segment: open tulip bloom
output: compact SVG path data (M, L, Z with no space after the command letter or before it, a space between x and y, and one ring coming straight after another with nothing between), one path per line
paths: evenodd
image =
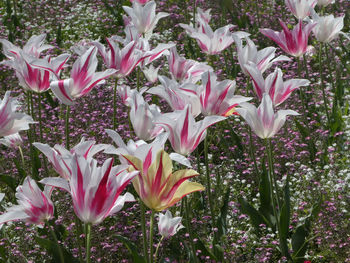
M193 192L204 190L204 187L199 183L187 181L189 179L199 175L196 171L189 169L180 170L173 173L173 168L171 160L168 154L164 150L160 150L156 155L156 157L152 163L148 162L147 160L143 161L134 156L128 155L123 155L130 165L129 167L129 171L139 171L139 173L132 182L136 191L145 205L151 209L157 211L161 211L170 207L179 201L185 196Z
M85 141L85 138L82 138L80 142L69 151L62 146L57 144L52 148L49 145L36 142L32 144L37 148L47 157L49 161L53 166L56 172L63 178L70 180L72 171L69 160L73 158L73 154L84 157L88 161L92 161L93 156L98 153L106 149L109 146L105 144L95 144L95 141Z
M133 4L132 8L127 6L123 6L124 11L128 14L131 19L131 23L137 28L140 34L144 34L147 39L149 39L152 34L154 29L156 25L160 19L168 16L170 14L163 12L161 12L156 15L155 11L156 9L156 5L155 1L150 1L143 6L138 2L133 2Z
M166 238L170 237L174 235L183 227L181 223L182 217L173 217L170 211L168 209L165 214L159 213L159 219L158 226L159 234L163 236L162 237Z
M254 89L259 99L262 100L264 92L265 93L269 94L274 106L277 106L284 102L287 98L288 99L293 91L302 86L308 86L310 83L310 81L305 79L291 79L284 82L283 79L283 74L281 68L276 68L274 72L268 75L268 77L264 80L263 76L255 64L249 63L245 65L245 67L252 79Z
M130 113L130 119L134 130L137 136L141 139L146 141L151 140L163 131L163 128L156 125L154 121L158 118L161 114L159 107L154 104L150 105L145 101L140 93L135 90L132 91L131 96L128 100L128 102L131 108Z
M264 93L260 106L257 109L254 105L247 103L242 103L241 108L237 108L237 112L242 116L258 137L264 139L273 137L281 128L284 124L286 120L287 115L300 115L293 110L280 110L276 113L274 113L273 105L272 101L270 97L267 93Z
M147 92L148 93L156 95L164 99L169 104L173 111L176 110L183 110L187 104L191 104L192 114L194 117L198 116L201 112L201 107L199 99L196 92L197 86L191 83L185 83L181 85L175 80L168 79L168 78L163 76L159 76L159 80L161 83L161 85L149 89Z
M168 57L169 70L172 76L172 78L180 82L188 82L195 83L200 79L202 74L207 71L214 71L209 65L179 56L177 52L176 47L170 48L170 53Z
M29 129L29 124L34 124L32 117L24 113L16 112L19 106L20 106L16 98L11 98L8 90L3 99L0 99L0 137L7 136L17 133L20 131Z
M22 49L14 45L10 42L9 41L4 39L0 39L0 44L1 42L3 46L3 50L6 57L12 60L14 60L21 57L21 52L26 55L35 58L39 58L41 53L42 52L48 49L53 48L53 46L44 44L43 43L46 37L46 34L43 34L39 35L33 35L28 41Z
M281 55L275 58L275 54L276 48L272 47L268 47L258 51L256 46L252 40L248 37L245 37L246 42L246 46L243 47L241 38L234 37L235 42L237 47L237 55L240 66L244 74L249 75L247 71L244 66L246 64L249 62L256 64L259 70L263 73L275 63L281 61L290 61L290 58L283 55Z
M200 100L201 111L204 116L215 115L224 116L226 117L234 114L236 108L240 103L248 101L251 99L243 96L238 95L234 95L235 90L236 86L236 82L229 80L225 80L221 82L217 81L217 78L214 72L207 72L202 75L202 85L197 89L197 93Z
M0 139L0 144L2 144L10 148L17 148L23 144L23 141L19 133L15 133L8 136L3 137L5 138Z
M290 31L286 24L280 20L280 24L282 27L283 31L281 32L274 31L270 29L260 29L261 33L275 42L283 50L288 54L295 57L299 57L306 53L309 47L308 44L308 38L310 34L312 29L316 26L316 23L308 23L304 28L302 20L294 27L292 31Z
M104 80L105 79L116 73L116 69L108 69L103 72L95 72L97 67L98 61L96 56L97 50L95 47L90 47L84 54L77 59L73 65L69 79L55 81L51 82L50 86L52 90L58 99L63 103L67 105L74 105L74 98L79 98L85 95L90 92L92 88L98 84L103 84Z
M23 185L18 186L16 190L16 196L18 204L9 208L4 214L0 215L0 225L10 221L23 220L32 224L35 224L39 226L43 225L46 220L50 220L53 216L54 208L53 204L50 198L52 189L52 187L46 186L42 192L35 181L30 177L26 177L23 182Z
M312 15L313 21L317 23L313 30L312 30L317 40L323 43L328 43L337 38L339 34L343 34L346 36L341 30L343 29L344 25L344 19L345 15L336 18L335 19L333 15L323 16L319 16L313 11Z
M148 144L144 140L139 140L134 142L131 138L126 145L119 134L115 131L106 128L106 132L112 139L118 147L117 149L112 145L105 149L104 153L111 154L115 154L119 156L119 159L122 164L128 164L127 160L122 155L131 155L136 157L142 161L145 165L149 165L155 159L156 155L160 150L164 148L165 143L168 137L168 133L162 133L157 136L152 142ZM171 160L175 161L188 167L192 166L191 165L188 159L181 155L176 153L172 153L168 156L170 156Z
M81 156L74 154L72 158L68 160L72 169L72 175L69 181L63 178L53 177L45 178L39 182L44 184L63 189L70 193L72 198L75 213L81 221L85 223L98 224L102 222L107 217L121 210L125 202L135 201L134 197L129 193L121 195L122 192L129 183L139 172L137 171L127 172L128 166L122 165L113 167L113 159L107 159L102 166L98 168L96 159L88 160Z
M169 132L169 140L175 152L186 156L194 151L201 141L203 141L206 135L206 129L217 122L227 119L221 116L206 116L203 120L196 122L194 118L191 113L191 105L187 105L183 110L165 114L156 119L156 124L162 126L167 131Z
M317 3L317 0L285 0L285 3L292 13L297 19L303 19L310 15L310 12L312 8L314 8Z

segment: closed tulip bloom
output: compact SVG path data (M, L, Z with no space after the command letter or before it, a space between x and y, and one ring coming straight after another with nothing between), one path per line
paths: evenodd
M283 50L288 54L295 57L300 57L308 51L308 38L310 34L312 29L316 26L316 23L310 23L303 27L302 20L297 24L291 32L282 20L280 23L284 31L280 32L274 31L270 29L260 29L261 33L275 42Z
M310 15L311 8L314 8L317 3L317 0L285 0L285 3L295 17L299 19L303 19Z
M240 103L248 101L251 99L243 96L238 95L234 95L235 90L236 86L236 82L229 80L225 80L221 82L217 81L217 78L214 72L207 72L202 75L202 85L197 89L197 93L200 100L201 110L204 116L214 115L218 115L227 117L235 113L235 109Z
M281 61L291 61L288 57L282 55L275 58L275 54L276 48L272 47L268 47L258 51L256 46L252 40L248 37L245 38L246 42L246 46L243 47L242 43L242 39L235 37L234 38L237 48L237 55L239 63L243 73L246 75L249 75L247 71L244 66L246 64L249 62L254 63L263 74L274 63Z
M121 210L125 202L135 201L134 197L129 193L121 195L122 192L129 183L138 173L137 171L127 172L127 166L117 166L113 167L113 159L109 159L105 161L101 168L97 166L97 161L93 159L89 161L82 156L74 155L69 161L72 168L72 175L69 181L63 178L56 178L52 177L43 179L40 182L47 185L64 189L71 194L74 210L79 219L85 223L98 224L102 222L107 217Z
M85 138L82 138L80 142L69 151L62 146L56 144L52 149L49 145L36 142L32 144L37 148L47 157L49 161L53 166L56 172L63 178L69 180L71 177L72 169L68 160L72 159L74 154L84 157L88 161L92 161L93 156L98 153L106 149L109 145L101 144L95 144L95 141L85 141Z
M155 69L153 65L150 65L147 69L146 67L142 69L142 71L144 74L146 78L149 82L154 83L158 81L158 72L161 66L159 66L156 68Z
M146 92L159 96L167 101L173 111L176 110L183 110L187 104L191 104L192 115L195 117L201 113L201 107L199 99L196 92L197 86L191 83L186 83L181 85L174 80L169 79L163 76L159 76L159 78L161 85L151 88Z
M154 120L161 115L160 108L156 105L150 105L145 101L140 93L134 90L131 95L128 101L131 108L130 111L130 119L134 130L138 138L146 141L151 140L163 131L163 128L156 125Z
M17 133L20 131L29 129L29 124L34 124L32 117L24 113L16 112L19 106L20 106L16 98L11 98L8 90L3 99L0 99L0 137L7 136Z
M105 79L116 73L116 69L108 69L102 72L95 72L97 67L98 61L96 56L97 50L95 47L90 47L84 54L77 59L73 65L69 79L62 80L56 81L51 82L50 86L52 90L58 99L63 103L67 105L74 105L74 99L79 98L85 95L90 92L92 88L98 84L103 84Z
M183 227L181 223L182 217L173 217L170 211L168 209L165 214L159 213L159 217L158 226L159 234L166 238L170 237L174 235Z
M328 43L337 38L340 33L344 34L341 30L343 29L344 25L344 19L345 15L336 18L335 19L333 15L323 16L319 16L314 12L312 18L313 16L313 20L317 23L315 27L313 28L313 32L317 40L323 43Z
M203 120L196 122L191 113L191 105L186 105L185 109L180 111L176 111L172 113L164 114L158 118L157 117L156 123L161 126L167 131L169 132L169 140L175 152L186 156L194 151L201 141L203 141L206 135L206 129L217 122L227 119L225 117L217 116L206 116Z
M131 23L137 28L139 33L141 34L145 34L146 38L150 38L156 25L160 19L168 16L170 14L163 12L161 12L156 15L155 11L156 9L156 3L153 1L147 2L144 6L137 2L133 2L133 5L131 9L131 7L123 6L124 11L128 14L131 19Z
M192 60L179 56L177 52L176 47L170 48L170 53L168 57L169 70L171 74L174 79L180 82L188 82L195 83L200 79L202 74L207 71L214 71L209 65Z
M129 168L129 172L136 171L140 172L132 182L136 191L146 206L156 211L161 211L170 207L179 201L185 196L193 192L204 190L204 187L200 184L188 181L189 179L199 175L196 171L188 169L180 170L173 173L173 168L171 160L168 154L164 150L160 150L157 154L155 160L150 165L147 170L143 169L144 163L136 157L128 155L123 156L128 162L130 164Z
M46 220L50 220L53 216L54 208L53 204L50 198L52 189L52 187L46 186L42 192L35 181L30 177L26 177L23 182L23 185L18 186L16 190L16 196L18 204L9 208L4 214L0 215L0 225L10 221L23 220L32 224L35 224L40 226L43 225Z
M264 80L263 76L255 64L250 63L245 65L245 67L252 79L254 89L259 99L262 100L264 92L265 93L269 94L274 106L277 106L284 102L287 98L288 99L293 91L302 86L308 86L310 83L310 81L303 79L291 79L283 82L283 74L280 68L276 68L274 72L268 75L268 77Z
M258 137L264 139L273 137L281 128L284 124L288 115L298 115L300 114L292 110L280 110L276 113L274 113L273 104L271 99L269 95L265 93L263 96L260 106L257 109L254 105L247 103L242 103L241 108L237 108L237 112L242 116Z

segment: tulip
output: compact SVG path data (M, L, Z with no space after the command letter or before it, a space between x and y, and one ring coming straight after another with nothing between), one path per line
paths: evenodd
M0 39L0 43L2 43L5 56L11 60L15 60L21 57L21 52L26 55L35 58L39 58L41 53L45 50L52 48L54 46L48 45L43 45L43 43L46 37L46 34L43 34L39 35L33 35L28 41L22 49L14 45L10 42L9 41L4 39Z
M211 9L205 10L205 11L198 7L197 10L196 17L196 21L202 20L203 22L208 24L210 22L211 18L211 13L210 15Z
M308 38L311 31L316 25L316 23L308 23L303 29L302 20L297 24L291 32L282 20L280 23L284 31L280 32L274 31L270 29L260 29L261 33L272 40L284 50L288 54L292 56L299 57L306 53L309 49L308 44Z
M72 158L68 160L72 169L72 175L69 181L63 178L56 178L52 177L41 180L41 183L55 187L61 188L71 194L75 213L82 222L89 224L99 224L107 217L121 210L125 202L135 201L134 197L129 192L122 196L121 193L129 183L139 172L126 172L127 166L117 166L113 167L113 159L106 160L101 167L97 167L97 162L94 158L90 161L74 153Z
M169 132L169 140L175 152L186 156L194 151L201 141L203 141L206 135L206 129L217 122L227 119L225 117L217 116L209 116L200 121L196 122L191 113L191 105L186 105L184 109L180 111L176 111L172 113L164 114L158 118L155 123L163 127Z
M32 117L24 113L16 112L16 111L19 106L19 102L18 104L17 98L10 98L10 91L7 91L2 101L0 98L0 137L7 136L17 133L22 130L29 130L29 124L35 123L32 118Z
M313 9L317 3L317 0L285 0L285 3L292 13L297 19L303 19L310 15L310 11L312 7Z
M130 113L130 119L134 130L137 136L141 139L146 141L151 140L163 131L163 128L155 125L154 121L157 117L161 115L159 107L155 105L150 105L146 102L144 100L141 94L135 90L131 94L130 98L128 100L131 108Z
M155 69L153 65L152 65L148 68L143 68L142 70L145 76L148 81L153 83L157 82L158 78L158 72L161 66L160 66L156 68Z
M265 93L269 94L274 106L277 106L284 102L287 98L288 99L293 91L302 86L308 86L310 83L310 81L303 79L291 79L284 82L283 79L283 74L280 68L276 68L274 72L268 75L268 77L264 80L263 76L255 64L250 63L245 65L245 67L252 79L254 89L260 101L263 97L264 92Z
M10 148L17 148L23 144L23 141L19 133L15 133L8 136L3 137L5 138L0 139L0 144L2 144Z
M133 3L136 2L143 5L144 4L145 4L150 0L131 0L129 1Z
M5 61L3 64L7 65L15 69L18 78L21 86L25 89L33 91L39 93L47 91L50 87L50 83L53 79L57 79L60 72L71 55L63 54L53 59L48 56L43 59L34 59L34 60L21 52L21 57L15 60Z
M166 238L170 237L174 235L183 227L181 224L182 217L175 217L173 218L171 213L168 209L165 214L159 213L159 219L158 226L159 234L163 236L162 237Z
M227 25L218 29L214 32L208 23L203 22L199 28L195 29L191 26L180 23L180 26L186 30L190 37L196 39L199 46L203 52L209 55L214 55L219 53L228 47L234 42L233 37L234 35L241 38L249 35L249 34L242 32L231 33L230 30L233 26L231 25Z
M107 68L116 70L116 77L121 78L128 76L144 58L143 57L143 52L137 49L137 42L133 41L129 42L123 49L120 49L118 44L111 38L107 38L107 42L109 46L109 50L107 52L104 46L100 43L96 41L91 43L97 47L99 52L102 57L105 64Z
M132 7L123 6L124 11L128 14L131 19L131 23L137 28L140 34L144 34L147 39L149 39L152 34L155 27L159 20L160 19L168 16L170 14L163 12L161 12L156 15L155 12L156 7L156 3L154 1L150 1L143 6L139 3L137 2L133 2L133 7L131 8Z
M227 80L220 82L217 81L217 78L214 72L207 72L202 75L202 85L198 88L197 93L200 100L201 111L204 116L215 115L225 116L226 117L234 114L236 108L240 103L248 101L251 99L243 96L238 95L234 95L236 85L236 81Z
M168 57L169 70L173 78L178 81L183 82L188 82L195 83L199 80L200 80L202 74L207 71L212 71L213 69L209 66L206 64L202 63L182 57L179 56L177 52L176 47L174 47L170 49L170 54Z
M49 145L40 143L32 143L37 148L47 157L49 161L53 166L56 172L63 178L69 180L71 177L72 169L69 165L68 159L73 158L73 154L84 157L88 161L92 161L93 156L98 153L106 149L109 145L101 144L95 144L95 141L85 141L85 138L82 138L80 142L69 151L60 145L55 145L52 149Z
M237 112L243 117L255 133L258 136L263 139L273 137L280 129L284 124L286 120L287 115L298 115L300 114L292 110L281 110L276 113L274 113L272 100L266 92L263 96L260 106L258 108L248 103L242 103L241 106L243 108L237 108Z
M317 40L323 43L328 43L337 38L340 33L345 34L341 31L344 26L344 19L345 15L336 18L335 19L333 15L323 16L318 16L314 11L313 14L313 20L317 23L313 30L312 30Z
M244 48L242 45L242 41L240 38L234 37L235 42L237 47L237 55L240 66L242 70L245 75L249 75L247 71L244 66L246 64L249 62L256 64L258 68L262 73L272 66L272 64L281 61L291 61L288 57L282 55L275 58L275 54L276 48L272 47L268 47L258 51L256 46L252 40L248 37L245 38L246 42L246 46Z
M42 192L34 180L28 176L24 179L23 184L17 187L16 192L16 196L18 204L7 209L7 210L4 214L0 215L0 225L10 221L23 220L32 224L35 224L39 226L42 226L46 220L50 220L53 216L54 208L53 204L50 198L52 189L52 187L46 186Z
M172 109L173 110L183 110L187 104L191 104L192 114L195 117L199 115L201 111L201 107L199 99L196 93L197 86L190 83L186 83L181 85L174 80L171 80L163 76L159 76L159 78L161 85L152 88L147 91L149 93L160 96L161 98L165 99Z
M108 69L103 72L95 72L96 70L98 61L96 55L97 51L95 47L90 47L84 54L77 59L73 65L71 72L70 78L65 80L53 81L50 86L52 90L59 100L63 103L67 105L74 105L73 99L79 98L87 94L92 88L98 84L102 84L105 79L116 73L116 69Z
M170 207L179 201L185 196L193 192L205 190L203 186L197 183L188 181L188 179L199 175L196 171L189 169L181 170L174 173L172 171L173 168L171 160L169 156L164 150L160 150L156 155L156 157L146 171L143 168L145 164L137 157L129 155L123 155L130 165L129 168L129 172L136 171L140 172L132 182L136 191L145 205L151 209L157 211L161 211Z
M157 136L152 142L148 144L144 140L139 140L135 142L130 139L127 144L125 144L119 134L115 131L106 128L106 132L112 139L118 147L118 149L111 145L105 149L104 153L111 154L115 154L119 156L119 159L122 164L127 164L127 162L122 155L131 155L136 157L141 160L144 164L143 170L146 171L153 161L156 155L160 150L164 148L165 143L168 137L168 133L162 133ZM175 161L190 168L191 165L188 159L183 156L176 153L172 153L168 156L170 156L171 160Z

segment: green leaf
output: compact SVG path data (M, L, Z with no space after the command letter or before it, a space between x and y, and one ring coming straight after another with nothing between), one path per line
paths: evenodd
M12 177L7 175L0 174L0 182L4 183L8 186L9 186L12 191L16 192L16 189L18 184L15 178Z
M230 192L230 188L228 188L224 196L223 203L223 204L220 210L220 214L218 218L217 217L217 222L216 226L218 229L218 230L215 236L217 240L220 240L222 236L226 234L227 230L227 221L228 207Z
M241 207L241 211L245 214L249 215L251 221L253 225L259 233L260 224L264 224L267 225L268 223L260 213L243 198L239 197L241 198L238 198L238 202L240 203Z
M48 239L44 239L36 236L35 239L35 240L42 248L46 249L48 253L52 256L52 261L50 262L57 263L55 262L59 263L61 262L60 259L58 247L59 245L56 243ZM68 263L75 263L79 261L77 259L73 257L73 255L64 248L61 245L60 247L63 254L64 261Z
M59 106L59 104L57 100L55 101L52 97L52 96L49 91L48 91L44 93L44 95L47 101L53 109L54 108L55 108ZM61 27L59 24L59 31Z
M292 236L292 246L293 252L292 257L298 262L303 260L303 256L305 255L307 246L306 242L306 238L308 234L308 231L306 230L304 225L301 225L297 227L296 230Z
M20 180L21 182L25 179L26 175L26 173L23 168L22 166L22 162L21 161L17 159L13 159L14 162L18 172L20 176Z
M138 252L140 249L132 242L126 238L122 236L118 235L114 235L117 239L125 245L131 254L132 258L132 262L137 263L145 263L146 261L144 257L145 256L140 255Z

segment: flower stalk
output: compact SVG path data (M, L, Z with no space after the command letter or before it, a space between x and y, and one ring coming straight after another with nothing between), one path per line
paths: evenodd
M150 263L153 263L154 262L153 257L153 243L154 227L154 221L155 213L154 209L151 210L150 227L150 231L149 229L150 233L149 241L150 251Z
M91 223L87 223L86 225L85 223L85 228L86 244L86 263L90 263L91 261L90 255L91 251Z

